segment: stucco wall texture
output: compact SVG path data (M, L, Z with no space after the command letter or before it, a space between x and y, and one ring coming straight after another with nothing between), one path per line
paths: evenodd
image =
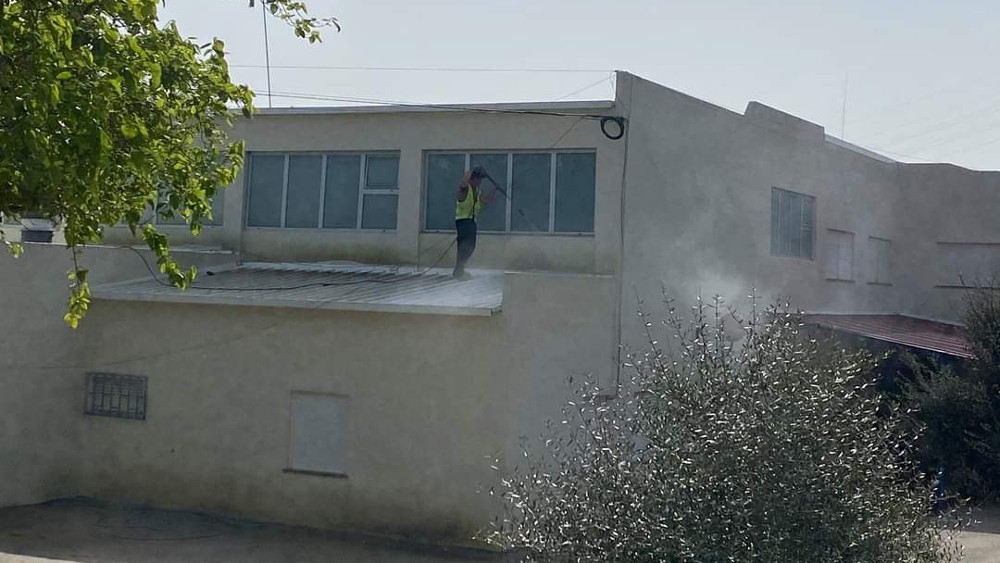
M491 317L295 310L254 306L97 301L79 331L62 325L70 254L57 246L31 244L22 260L0 255L0 306L6 327L0 351L0 505L21 504L77 494L170 507L215 510L265 520L441 539L462 539L488 523L497 508L486 492L496 479L491 463L516 464L520 438L539 436L546 420L559 421L569 378L592 375L609 387L618 375L618 345L642 346L641 326L635 314L640 298L655 316L662 288L681 305L718 293L738 307L755 287L762 300L787 297L793 306L812 312L897 313L957 322L958 277L971 260L985 269L1000 267L1000 228L995 220L1000 176L946 165L907 165L880 158L827 138L821 127L754 102L740 115L622 72L615 102L572 111L620 115L628 118L628 135L618 142L603 137L596 121L574 117L443 111L266 113L236 128L250 151L394 150L400 153L398 229L388 232L244 228L244 179L226 189L224 223L193 239L180 228L166 227L177 243L220 247L220 252L180 252L180 259L203 266L235 262L347 260L392 264L426 263L428 250L447 242L448 234L422 232L425 151L591 149L598 154L594 235L483 234L471 267L505 270L502 312ZM350 411L345 479L288 472L290 399L293 390L348 396ZM814 260L770 256L771 190L776 187L816 197L816 240ZM148 408L145 422L93 417L82 414L85 374L90 371L148 376ZM95 283L134 279L149 275L132 250L99 246L83 253ZM853 271L849 280L828 281L823 270L830 228L854 233ZM872 236L891 241L891 283L872 283ZM109 229L108 243L134 243L125 229Z

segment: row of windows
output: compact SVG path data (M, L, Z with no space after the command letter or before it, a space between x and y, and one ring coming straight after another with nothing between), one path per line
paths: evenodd
M592 233L594 229L595 187L595 154L591 152L552 152L548 153L432 153L427 156L426 177L425 226L426 230L449 230L454 228L454 204L457 184L464 171L478 166L483 168L507 195L500 193L494 201L483 209L476 222L480 231L512 232ZM493 187L487 182L483 183L483 192L488 194Z
M399 155L374 154L272 154L254 153L249 156L248 203L247 226L254 227L369 229L391 230L396 228L397 220Z
M814 197L773 187L771 205L771 255L776 256L815 259L815 248L816 205ZM827 231L824 274L827 279L850 281L854 280L854 233L832 229ZM890 253L891 241L881 238L869 237L870 254L872 258L870 283L890 284Z
M594 152L492 153L448 153L428 153L426 164L425 230L453 230L456 190L465 171L477 166L482 166L504 191L483 209L477 222L482 231L592 233L594 228L596 162ZM367 229L392 230L397 226L399 159L398 154L294 154L250 153L249 158L247 227ZM482 187L485 194L494 188L488 182Z

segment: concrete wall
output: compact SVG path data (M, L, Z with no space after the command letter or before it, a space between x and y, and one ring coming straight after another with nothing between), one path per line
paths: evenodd
M1000 202L997 173L978 173L946 165L924 166L900 164L862 153L827 139L822 127L752 102L743 116L636 77L620 76L618 101L630 119L626 192L622 303L626 342L639 340L638 323L630 320L638 296L652 302L659 301L661 281L670 295L686 306L697 296L723 295L731 305L745 306L747 293L756 287L763 299L789 298L793 306L809 311L849 313L900 313L957 321L961 313L954 303L955 291L935 287L941 280L954 278L955 248L941 246L940 241L985 243L991 253L1000 248L1000 225L990 216ZM815 196L817 213L815 260L770 256L770 200L773 187ZM854 232L853 281L828 280L824 271L830 229ZM872 284L874 255L869 236L891 240L891 284Z
M905 288L902 298L905 309L922 316L960 320L964 295L958 285L986 281L1000 273L1000 222L996 221L1000 208L1000 173L972 171L948 164L903 165L901 173L902 191L897 208L903 224L901 239L905 242L898 257L901 270L911 273L914 283Z
M538 436L544 419L556 419L566 395L566 376L591 373L605 381L613 376L614 334L610 321L613 285L608 277L511 273L506 279L503 313L491 318L377 313L317 312L260 308L116 302L99 302L83 329L91 370L149 376L147 421L75 416L80 435L80 494L165 506L208 509L268 520L434 538L462 539L488 523L493 510L487 491L495 476L489 465L495 456L512 459L521 435ZM289 405L292 390L349 395L350 421L347 479L287 473Z
M223 227L207 227L201 236L194 240L184 227L162 227L177 242L220 246L240 251L245 260L288 261L354 260L372 263L408 264L434 262L446 246L438 243L454 236L423 232L424 151L447 150L523 150L581 149L597 151L595 234L582 236L547 234L482 234L471 267L482 268L613 273L616 263L623 143L609 140L600 132L598 121L570 117L476 113L373 113L279 114L263 112L250 120L239 120L232 136L246 140L247 151L305 152L316 151L400 151L400 183L397 230L389 232L351 230L244 228L245 180L243 174L225 192ZM109 233L109 240L120 242L130 239L127 230L119 228ZM446 264L454 263L454 248L444 260ZM590 108L589 113L606 112L606 108Z
M0 505L26 504L79 493L81 485L79 440L84 396L84 376L87 357L93 350L83 332L69 329L62 320L68 294L67 272L72 268L71 254L60 245L26 243L24 256L16 260L5 251L0 252L0 307L4 335L0 340L0 495ZM149 275L133 251L93 246L80 256L81 264L91 270L90 280L94 284ZM233 256L179 251L177 258L202 266L231 261Z

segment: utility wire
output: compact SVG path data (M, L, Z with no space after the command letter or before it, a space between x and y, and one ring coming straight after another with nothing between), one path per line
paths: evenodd
M322 101L333 101L353 103L366 103L378 105L444 110L485 113L533 115L563 117L583 117L591 119L603 119L611 116L540 110L527 110L494 108L444 104L433 104L374 98L326 95L310 93L281 92L266 92L277 97L304 99Z
M266 3L261 1L262 14L263 16L263 25L264 41L267 76L268 91L272 91L271 74L271 68L269 56L269 42L267 22L268 17ZM273 107L272 103L272 99L269 93L268 98L268 103L269 107Z
M571 92L568 94L555 98L554 102L555 101L559 101L570 97L583 92L606 82L612 83L612 77L608 76Z
M287 70L314 70L347 71L426 72L456 72L479 73L581 73L614 72L609 69L578 69L556 68L458 68L436 67L387 67L353 66L289 65L273 65L269 68ZM244 64L229 64L230 68L265 68L264 65Z
M624 136L626 127L626 120L619 116L582 113L575 113L539 110L527 110L492 108L443 104L425 104L373 98L320 95L303 93L271 92L267 93L279 97L325 101L333 101L382 105L390 107L406 107L437 110L497 114L534 115L545 116L581 118L599 121L601 125L601 131L609 140L618 140ZM608 128L608 123L615 123L619 130L615 133L609 133Z

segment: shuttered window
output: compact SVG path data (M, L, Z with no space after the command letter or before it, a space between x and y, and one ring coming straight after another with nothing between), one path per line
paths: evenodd
M871 283L884 284L891 284L890 258L891 240L874 237L869 238L871 253Z
M771 255L777 256L813 259L815 254L815 228L816 220L815 197L773 187L771 206Z
M348 412L348 398L344 396L294 391L291 396L289 459L286 471L300 472L337 477L346 477L347 467L349 425Z
M397 227L399 154L288 154L250 153L249 160L247 227L312 228L393 230Z
M825 262L825 278L832 280L848 281L853 280L854 233L837 230L827 230L826 235Z

